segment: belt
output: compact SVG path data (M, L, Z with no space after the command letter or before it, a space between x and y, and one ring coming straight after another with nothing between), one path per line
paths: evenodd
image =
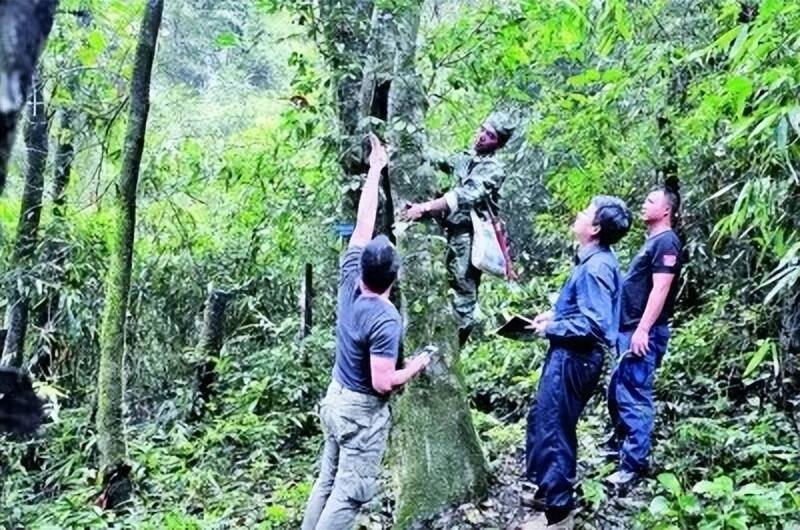
M353 391L345 387L333 378L328 388L327 395L332 396L338 396L350 402L359 403L374 406L382 406L389 402L387 399L379 396Z
M566 338L562 337L552 337L549 339L551 348L555 348L566 349L578 354L587 355L597 351L603 354L606 348L603 344L591 339L575 337Z

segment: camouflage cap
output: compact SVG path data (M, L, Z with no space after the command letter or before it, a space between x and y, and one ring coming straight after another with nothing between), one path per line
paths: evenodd
M511 117L508 113L500 111L495 111L488 116L484 122L484 125L490 126L495 132L506 140L510 138L514 131L516 126Z

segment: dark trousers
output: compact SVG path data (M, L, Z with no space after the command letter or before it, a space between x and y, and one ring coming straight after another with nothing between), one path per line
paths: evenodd
M536 496L545 510L558 509L571 509L574 505L573 489L576 479L577 440L576 431L577 422L585 406L597 387L602 370L604 355L600 347L579 351L551 345L545 361L535 401L528 415L526 450L528 479L538 485Z
M650 329L648 351L644 357L640 357L629 351L633 330L620 332L618 340L618 357L610 378L607 396L609 412L617 439L620 444L620 469L643 474L647 471L655 411L653 395L655 372L665 354L670 336L670 329L666 326L657 326Z

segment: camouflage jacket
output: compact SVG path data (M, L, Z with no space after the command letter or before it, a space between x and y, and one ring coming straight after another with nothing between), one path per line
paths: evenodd
M456 186L444 195L449 208L449 213L445 220L445 227L450 230L471 229L471 222L470 211L474 209L479 212L486 212L490 207L495 214L499 215L499 207L500 189L505 179L506 175L504 167L494 154L484 155L479 155L472 151L467 151L447 157L432 155L431 160L436 167L443 171L453 174L456 178Z

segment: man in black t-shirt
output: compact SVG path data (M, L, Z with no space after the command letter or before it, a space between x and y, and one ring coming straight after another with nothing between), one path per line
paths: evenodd
M641 217L647 226L647 240L630 265L622 284L620 330L617 346L618 358L612 373L608 390L608 407L614 429L609 445L619 455L619 469L607 479L613 486L621 487L635 483L647 470L654 418L653 388L655 372L665 354L670 334L669 321L672 316L681 266L681 242L672 228L673 219L679 208L679 196L676 189L664 187L650 192L642 206Z
M388 401L389 395L423 370L430 359L424 354L409 360L403 369L397 367L403 331L401 317L388 297L401 265L395 248L385 236L372 237L378 203L378 193L381 171L388 161L385 150L376 137L371 136L370 167L358 206L357 223L341 265L338 296L336 331L336 353L332 379L326 395L320 404L320 414L325 440L319 476L312 490L302 524L302 530L348 530L352 528L360 507L374 496L391 423Z

